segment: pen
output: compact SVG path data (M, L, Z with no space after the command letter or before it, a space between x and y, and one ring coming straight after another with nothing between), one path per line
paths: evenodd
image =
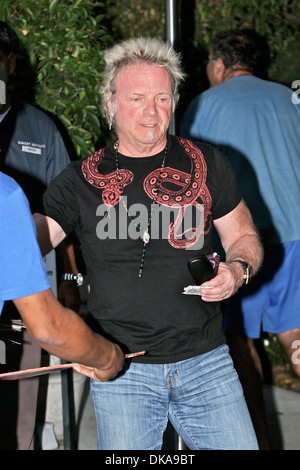
M139 351L141 352L130 353L125 355L125 359L132 358L138 356L144 355L147 352L145 351Z

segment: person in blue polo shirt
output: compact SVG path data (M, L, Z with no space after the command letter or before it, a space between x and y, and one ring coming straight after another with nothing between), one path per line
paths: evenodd
M31 336L45 350L71 362L75 362L86 365L74 366L76 370L86 376L95 378L100 381L105 381L116 375L123 365L124 355L119 347L90 330L84 322L75 312L62 306L56 299L52 293L47 275L36 237L36 231L27 200L21 188L13 179L0 172L0 315L5 301L12 300L18 309Z
M29 201L31 212L34 212L39 205L45 190L52 180L71 162L61 135L53 121L48 115L30 104L31 88L33 77L27 72L28 60L23 46L8 23L0 21L0 79L4 89L1 94L0 109L0 171L12 177L20 185ZM5 420L5 430L3 434L0 426L0 449L21 450L32 448L37 406L39 383L38 378L27 381L1 383L0 389L0 402L6 403L9 397L11 409L5 408L2 413L2 424ZM26 369L41 366L41 349L31 340L26 331L23 332L21 344L17 345L9 341L10 333L5 330L2 334L6 347L6 365L1 364L0 372L8 372L20 367ZM78 312L80 305L79 290L75 282L61 281L58 285L57 299L68 307ZM70 239L56 250L58 280L64 272L76 272L73 248ZM18 319L19 315L12 302L5 302L2 314L2 323L9 323L13 320ZM20 87L22 87L22 96L20 96ZM24 67L26 73L23 79Z

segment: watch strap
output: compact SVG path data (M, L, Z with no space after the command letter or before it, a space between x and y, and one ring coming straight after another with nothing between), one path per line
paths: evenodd
M243 276L243 284L248 284L250 281L252 277L253 271L252 266L248 263L242 260L236 259L232 261L231 262L231 263L236 262L240 263L242 265L244 273Z
M61 275L61 280L70 281L76 281L77 285L77 286L81 286L83 283L83 277L81 273L75 274L69 273L65 273Z

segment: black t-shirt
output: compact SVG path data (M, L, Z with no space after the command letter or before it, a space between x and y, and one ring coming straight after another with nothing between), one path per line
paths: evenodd
M80 240L90 286L88 305L90 313L99 321L102 333L122 346L124 352L149 351L147 356L135 359L140 362L157 363L166 363L179 361L204 353L222 344L224 340L219 303L205 303L197 296L182 295L184 287L193 283L186 261L197 253L208 254L212 252L211 234L213 226L212 221L227 214L237 206L241 198L232 168L224 156L211 146L193 143L173 136L168 136L168 154L164 170L160 171L164 152L150 157L132 158L119 154L119 173L116 172L115 152L113 144L82 161L73 163L57 177L48 189L44 198L45 214L57 221L67 235L74 228ZM154 230L146 251L142 278L138 276L141 260L143 241L136 236L147 228L147 218L151 213L152 194L157 194L156 205L152 206L151 226ZM160 225L161 230L157 229L158 221L165 218ZM157 192L157 179L160 175L160 184ZM154 208L163 210L158 216ZM168 212L170 219L166 223ZM190 230L195 223L194 230Z

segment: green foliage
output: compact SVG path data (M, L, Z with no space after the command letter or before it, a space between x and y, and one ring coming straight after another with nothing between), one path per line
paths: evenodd
M28 52L30 64L37 78L35 101L41 108L57 116L66 128L72 140L77 155L86 156L94 150L95 142L103 135L105 123L101 116L101 105L99 91L103 68L103 51L110 37L103 23L103 14L100 14L103 4L97 1L83 0L29 0L14 1L2 0L0 11L1 19L8 22L25 45ZM30 84L27 83L27 95L32 96L29 92Z
M161 0L106 0L107 10L107 16L110 22L110 27L113 34L114 41L121 40L141 35L146 36L154 36L164 39L165 34L164 30L165 26L165 2Z
M268 356L270 362L273 367L275 366L282 365L286 365L287 361L287 358L284 351L283 347L278 340L276 335L268 333L264 333L262 336L264 348Z

